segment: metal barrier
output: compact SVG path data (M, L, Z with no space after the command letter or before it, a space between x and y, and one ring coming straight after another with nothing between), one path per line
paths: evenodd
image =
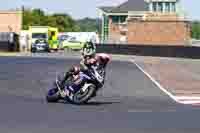
M0 32L0 51L17 51L19 50L18 35L16 33L10 32Z

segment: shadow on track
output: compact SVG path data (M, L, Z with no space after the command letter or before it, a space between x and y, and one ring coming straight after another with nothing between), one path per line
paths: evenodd
M92 101L84 104L76 105L79 106L100 106L107 105L118 104L121 102L106 102L96 101ZM77 104L68 103L70 102L60 100L60 101L56 103L64 104L75 105Z
M85 104L80 105L82 106L95 106L108 105L120 103L121 102L105 102L93 101L94 102L89 102Z

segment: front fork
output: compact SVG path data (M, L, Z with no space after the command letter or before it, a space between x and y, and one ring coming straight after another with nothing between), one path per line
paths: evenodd
M60 94L60 95L63 99L70 98L68 99L72 100L74 95L73 96L73 92L72 94L68 89L63 89L63 91L60 87L59 82L60 81L56 80L56 85Z
M62 98L65 98L67 95L67 93L63 90L60 88L59 82L56 78L56 85L60 94Z

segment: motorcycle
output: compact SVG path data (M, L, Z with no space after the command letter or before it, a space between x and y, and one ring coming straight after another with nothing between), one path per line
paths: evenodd
M98 91L103 87L105 81L106 71L106 67L108 63L110 60L110 56L106 54L102 53L101 54L97 54L96 58L97 60L97 65L91 66L87 73L81 72L79 72L78 77L85 81L83 85L77 90L80 90L74 93L71 93L67 95L66 94L60 86L60 81L59 77L56 76L56 81L55 81L53 89L50 89L47 94L46 97L47 102L57 102L60 100L65 100L73 104L83 104L87 103L90 99L96 96ZM73 79L73 77L72 77L66 82L66 86L69 88L73 86L70 86L70 82L74 82ZM70 88L72 89L76 89L78 88Z

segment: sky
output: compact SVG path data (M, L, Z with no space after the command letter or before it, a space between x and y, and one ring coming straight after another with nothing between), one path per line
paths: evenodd
M102 6L113 6L118 5L127 0L1 0L3 4L0 4L0 10L6 10L20 8L23 4L25 7L32 8L41 8L49 13L59 12L66 13L70 14L72 17L76 19L86 17L90 17L94 18L98 16L97 10L97 7ZM181 0L181 4L183 8L187 14L191 19L200 20L200 0Z

